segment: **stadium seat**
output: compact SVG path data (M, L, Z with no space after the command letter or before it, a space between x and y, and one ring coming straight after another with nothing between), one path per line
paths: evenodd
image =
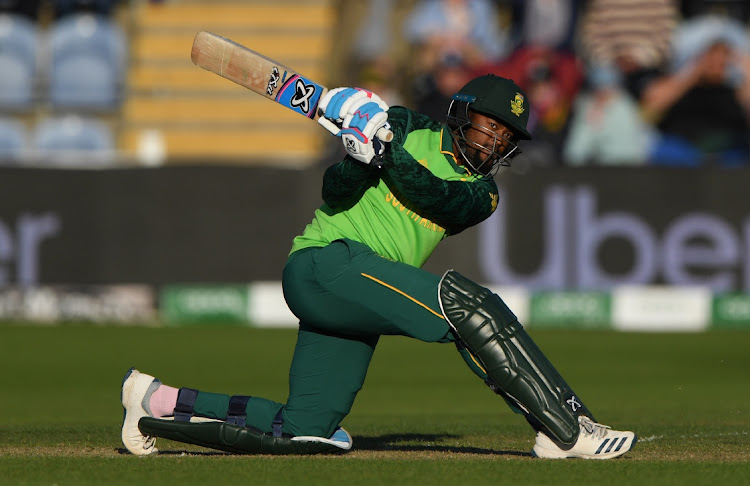
M42 0L0 0L0 12L4 13L21 15L30 20L37 21L39 17L40 7Z
M0 109L7 111L22 111L31 109L34 103L38 44L37 25L26 18L19 15L7 14L0 14Z
M23 124L15 120L2 118L0 121L0 165L4 164L13 163L19 161L26 151L27 145L27 132Z
M49 99L54 109L111 111L119 108L124 81L127 53L126 41L123 32L116 23L104 17L88 14L75 14L58 21L51 25L49 39L50 64Z
M66 152L74 153L89 152L112 152L115 148L114 138L111 130L107 124L95 118L88 118L75 115L67 115L65 116L48 118L39 122L34 129L32 144L34 149L41 155L64 156Z
M117 2L116 0L53 0L52 2L54 13L57 18L61 18L68 15L86 12L106 16L112 14Z

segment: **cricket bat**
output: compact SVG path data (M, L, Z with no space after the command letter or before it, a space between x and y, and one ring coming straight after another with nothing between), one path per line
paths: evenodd
M203 69L221 76L252 91L313 120L317 120L321 117L317 105L328 89L276 61L237 43L213 33L202 31L197 34L194 40L191 53L192 62ZM375 134L381 141L390 142L393 138L392 132L384 127ZM340 128L324 117L321 124L334 134L338 133Z

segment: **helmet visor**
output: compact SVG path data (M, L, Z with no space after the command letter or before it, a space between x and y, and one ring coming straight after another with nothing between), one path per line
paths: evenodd
M522 152L515 141L516 137L512 132L499 133L489 127L473 122L469 115L468 103L454 100L450 106L447 121L451 134L460 152L461 157L474 173L484 176L494 176L501 166L509 166L512 159ZM476 131L483 136L469 136L471 131ZM482 143L475 141L482 139Z

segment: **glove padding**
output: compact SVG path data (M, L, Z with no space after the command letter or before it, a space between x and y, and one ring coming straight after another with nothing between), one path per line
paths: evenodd
M327 93L318 105L323 112L323 117L333 122L342 128L335 134L341 137L347 153L360 162L370 164L374 158L381 156L384 152L386 146L375 135L378 130L387 125L387 113L388 105L372 92L357 88L337 88Z

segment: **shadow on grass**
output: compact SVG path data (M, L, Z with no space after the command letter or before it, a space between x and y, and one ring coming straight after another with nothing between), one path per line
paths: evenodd
M450 439L457 439L461 436L449 434L388 434L379 436L364 437L358 436L354 438L354 445L352 452L360 451L365 452L381 451L390 452L416 452L453 453L525 457L530 457L530 453L465 446L450 446L435 444ZM233 454L225 452L208 450L202 451L178 449L170 450L160 449L159 455L180 456L224 456ZM117 453L122 454L130 454L125 448L118 448Z
M204 450L200 451L196 450L188 450L178 449L168 450L160 449L157 455L164 456L183 456L181 455L190 456L228 456L233 454L217 450ZM126 448L117 448L116 452L123 455L132 455Z
M354 451L394 451L462 453L466 454L489 455L520 456L518 457L530 456L530 453L465 446L451 446L436 444L447 439L457 439L461 436L450 434L388 434L380 436L362 437L358 436L354 438Z

